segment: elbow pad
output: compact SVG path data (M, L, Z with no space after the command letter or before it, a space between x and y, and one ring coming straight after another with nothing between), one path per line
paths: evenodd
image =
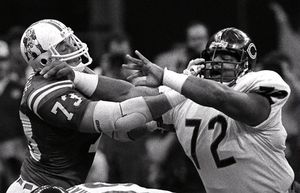
M102 101L97 102L94 110L93 117L94 127L97 132L118 131L118 130L129 131L136 128L144 126L148 122L152 120L152 116L150 111L143 97L137 97L121 102L121 103Z

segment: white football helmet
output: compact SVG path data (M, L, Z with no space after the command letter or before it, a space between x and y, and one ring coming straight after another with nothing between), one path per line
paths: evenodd
M21 52L23 57L28 64L31 65L34 71L38 71L47 65L54 61L63 61L69 63L67 64L74 63L77 65L69 65L75 70L83 70L85 66L91 64L92 60L88 52L88 48L86 44L81 41L74 33L71 28L67 27L59 21L51 19L45 19L34 23L26 29L21 39L20 46ZM72 46L72 52L63 53L57 49L57 45L62 42L66 42L70 48Z

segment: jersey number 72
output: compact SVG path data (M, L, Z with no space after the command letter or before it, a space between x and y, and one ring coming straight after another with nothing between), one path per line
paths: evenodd
M210 120L208 126L208 130L212 130L215 128L215 124L217 123L221 124L221 131L220 133L212 143L210 147L211 152L217 168L221 168L226 167L235 163L236 163L236 161L233 156L224 159L220 159L219 155L217 150L220 143L224 138L226 134L227 127L227 123L225 118L221 115L218 115ZM197 139L199 132L201 121L201 119L187 119L186 122L186 126L194 127L194 129L191 141L191 153L192 159L198 169L200 169L200 166L197 158L196 151L196 147Z

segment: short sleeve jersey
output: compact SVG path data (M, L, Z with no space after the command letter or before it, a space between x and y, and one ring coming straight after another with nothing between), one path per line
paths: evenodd
M79 184L84 182L93 160L97 146L98 139L100 134L91 134L79 132L78 127L89 102L82 94L75 89L71 81L67 80L59 81L53 81L45 79L41 76L36 74L29 79L25 87L20 107L20 116L25 134L28 140L29 153L26 157L21 169L21 175L24 179L37 185L54 184L66 188Z
M285 157L285 142L287 135L286 131L281 121L281 109L290 94L290 88L282 79L278 74L272 71L262 71L258 72L250 72L238 79L233 89L247 93L254 92L263 95L269 99L271 106L271 111L269 117L260 124L254 127L245 124L235 120L214 108L202 106L190 100L188 100L163 115L164 124L173 124L175 128L179 140L186 153L194 163L208 193L237 193L286 192L292 183L294 176L293 170L288 163Z

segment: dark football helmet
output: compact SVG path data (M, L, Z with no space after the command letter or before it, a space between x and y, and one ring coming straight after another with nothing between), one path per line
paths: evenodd
M207 79L211 79L223 83L225 82L230 83L234 82L238 77L242 76L254 67L255 63L256 63L257 53L256 47L247 34L238 29L231 27L219 31L210 38L207 44L205 49L202 53L202 56L205 60L205 67L202 72L202 75ZM235 65L235 69L232 69L234 75L230 77L224 77L223 72L230 69L224 69L223 66L224 63L230 63ZM232 62L224 60L215 60L216 56L221 54L226 55L234 56L237 60L237 62ZM218 75L220 76L213 76Z

